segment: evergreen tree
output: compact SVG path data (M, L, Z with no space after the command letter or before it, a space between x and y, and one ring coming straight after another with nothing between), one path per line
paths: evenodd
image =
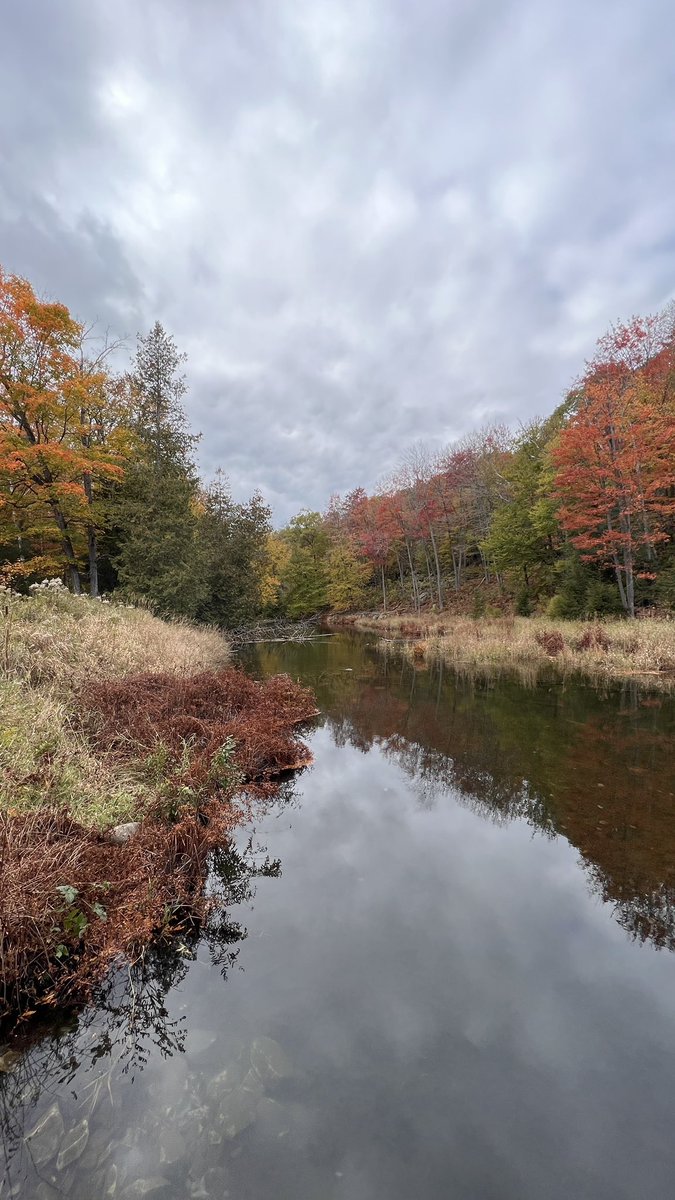
M258 492L245 504L238 504L232 501L226 476L219 470L213 483L203 495L203 512L200 524L200 541L204 560L203 572L206 583L205 593L197 613L199 620L232 627L250 620L260 612L262 605L261 590L269 536L271 512Z
M147 336L139 336L132 380L137 406L135 428L137 451L126 471L117 506L117 523L120 529L120 547L116 565L120 582L129 593L144 597L161 613L195 616L205 592L203 562L199 541L198 481L192 457L199 438L189 433L181 401L186 389L184 378L178 371L186 356L179 353L173 340L158 321Z

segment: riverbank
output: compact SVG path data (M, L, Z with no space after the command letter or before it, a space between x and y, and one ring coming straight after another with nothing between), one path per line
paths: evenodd
M219 632L180 622L164 622L142 609L76 598L54 583L26 598L4 592L0 648L0 932L3 961L0 1020L11 1022L40 1004L81 1000L116 955L136 956L153 936L200 917L206 909L204 888L210 851L225 840L256 794L269 794L281 772L305 765L311 758L294 729L316 712L312 694L283 677L259 684L229 665L229 644Z
M331 619L330 624L376 634L384 647L395 641L403 654L420 664L439 659L454 667L481 670L514 669L526 675L552 666L561 676L577 674L596 680L638 678L661 690L675 690L675 621L650 619L632 621L612 620L591 622L561 621L525 617L473 618L437 613L396 613L349 614Z

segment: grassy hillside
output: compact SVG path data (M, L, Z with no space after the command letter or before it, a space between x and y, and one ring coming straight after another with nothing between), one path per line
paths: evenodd
M279 776L312 760L296 729L316 712L313 695L283 675L260 684L228 666L229 646L218 632L184 623L165 623L144 610L76 598L53 582L26 598L4 591L0 653L0 949L3 961L0 1024L11 1025L40 1004L83 1000L116 956L137 957L154 936L168 936L207 915L205 888L211 851L227 842L234 825L245 817L253 797L273 795ZM134 821L128 841L109 834L110 826Z
M83 696L94 681L160 672L182 677L224 666L229 658L229 645L218 631L176 621L164 622L142 608L115 605L72 595L56 580L23 597L6 590L2 594L2 621L0 631L0 809L24 812L43 806L63 807L81 823L102 828L137 817L156 796L159 780L124 763L108 761L95 752L90 737L90 724L83 711Z

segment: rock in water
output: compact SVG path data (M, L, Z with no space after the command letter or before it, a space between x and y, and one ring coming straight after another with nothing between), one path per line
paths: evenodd
M64 1127L59 1105L55 1103L26 1136L25 1143L28 1150L36 1167L40 1167L47 1163L57 1154L64 1135Z
M263 1084L257 1071L251 1067L247 1072L241 1083L241 1088L245 1091L252 1093L257 1098L263 1097L264 1089Z
M292 1123L289 1113L282 1104L271 1098L265 1097L259 1102L258 1113L258 1123L255 1130L260 1129L263 1135L270 1140L280 1140L286 1137L290 1132Z
M20 1052L11 1049L7 1049L0 1054L0 1073L8 1073L15 1069L22 1056Z
M140 828L140 822L128 822L119 825L111 829L107 835L108 840L114 844L121 845L125 843L135 836Z
M105 1176L103 1188L103 1197L107 1200L113 1200L116 1194L118 1174L116 1164L112 1163L107 1169Z
M292 1065L285 1052L279 1044L271 1038L263 1036L252 1041L250 1052L250 1060L252 1066L260 1078L264 1086L268 1087L279 1081L292 1076L294 1072Z
M169 1181L160 1175L146 1178L140 1178L124 1189L122 1196L123 1200L142 1200L146 1197L152 1197L152 1200L159 1200L164 1193L169 1191L170 1187Z
M230 1092L241 1083L244 1073L242 1066L237 1060L229 1064L217 1075L209 1082L206 1091L208 1099L212 1100L216 1100L224 1094Z
M255 1121L259 1102L259 1095L240 1086L228 1094L224 1095L219 1106L219 1121L223 1131L223 1136L228 1140L232 1140Z
M159 1137L160 1163L164 1165L171 1166L175 1165L181 1161L186 1155L186 1145L185 1140L179 1131L169 1126L164 1126L161 1131Z
M199 1030L190 1030L188 1034L186 1050L189 1057L197 1057L212 1049L218 1039L214 1031L197 1029Z
M60 1149L56 1164L59 1171L63 1170L71 1163L78 1159L86 1147L89 1137L89 1123L85 1118L66 1135Z

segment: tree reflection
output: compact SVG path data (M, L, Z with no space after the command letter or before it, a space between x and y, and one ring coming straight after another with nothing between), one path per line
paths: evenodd
M434 807L450 792L484 818L503 823L522 818L547 836L562 835L579 850L591 889L613 908L615 919L633 939L675 949L675 778L672 749L675 732L675 705L671 698L645 695L635 680L605 688L560 679L524 686L522 680L500 675L493 678L461 676L441 665L417 668L397 654L384 655L364 637L344 635L318 647L283 648L283 660L276 646L258 648L263 670L283 669L310 678L334 741L367 752L374 744L405 773L421 807Z
M33 1114L40 1114L55 1098L68 1094L81 1117L88 1116L103 1098L112 1104L116 1080L128 1074L131 1081L144 1069L153 1053L165 1058L184 1053L189 1024L185 1016L172 1017L166 997L183 980L203 946L225 979L236 964L240 943L248 936L245 926L227 916L229 908L252 900L257 878L279 876L281 868L251 836L244 848L223 847L214 854L209 889L214 902L204 923L187 924L171 936L161 937L133 962L114 969L96 988L86 1009L59 1014L58 1019L33 1025L22 1042L14 1043L4 1064L10 1069L0 1072L0 1128L2 1135L6 1182L30 1165L22 1152L25 1129L31 1127ZM5 1195L0 1177L0 1195Z

